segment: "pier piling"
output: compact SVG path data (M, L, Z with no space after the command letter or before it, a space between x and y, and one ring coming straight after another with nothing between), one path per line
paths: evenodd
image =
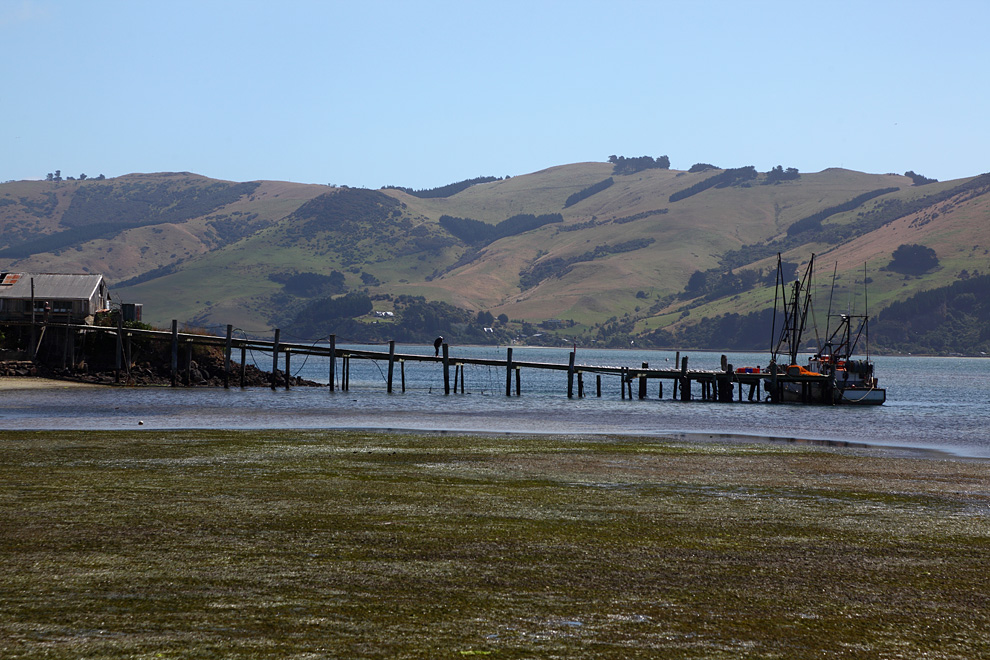
M224 363L223 386L225 389L229 389L229 383L231 367L232 335L233 326L229 324L226 327L226 333L224 353Z
M329 334L329 356L330 360L329 369L329 391L333 392L335 388L336 370L336 334Z
M280 339L280 329L276 328L274 332L274 337L272 349L272 353L273 363L271 375L271 389L276 390L278 367L278 354Z
M393 379L395 359L395 340L390 340L388 344L389 348L387 379L387 393L393 393Z
M291 366L291 361L290 363L291 354L291 350L287 348L285 351L285 389L290 390Z
M173 319L171 325L171 387L177 387L178 365L178 324L177 320Z
M568 398L573 398L573 387L575 371L575 365L576 351L572 351L569 355L569 360L567 374L568 372L567 394Z
M510 347L507 348L506 363L505 392L505 396L511 396L511 382L513 367L513 363L512 359L513 349ZM518 393L518 386L517 391Z
M450 394L449 355L449 345L446 343L442 343L442 361L443 369L444 391L445 396Z

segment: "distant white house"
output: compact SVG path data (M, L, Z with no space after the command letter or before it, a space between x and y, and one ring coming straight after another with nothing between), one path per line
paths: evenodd
M31 321L33 299L35 320L39 322L46 320L59 323L93 323L96 312L105 311L109 308L109 289L102 274L32 273L0 272L0 321Z

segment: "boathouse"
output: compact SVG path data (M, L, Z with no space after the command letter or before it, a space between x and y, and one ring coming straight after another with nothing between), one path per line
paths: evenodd
M0 276L0 322L50 322L80 324L92 324L96 313L109 309L109 291L105 278L100 274L32 273L2 272Z

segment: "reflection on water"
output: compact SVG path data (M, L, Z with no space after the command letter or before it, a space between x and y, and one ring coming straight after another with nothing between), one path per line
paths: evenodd
M350 392L329 392L327 388L268 389L100 388L10 391L1 393L0 424L1 429L90 429L141 428L351 428L543 433L598 433L658 435L697 433L797 438L938 449L970 456L990 457L987 405L990 400L990 361L982 359L913 358L878 357L877 374L888 391L888 403L881 407L806 407L793 405L727 404L671 401L671 382L664 382L664 399L659 398L658 381L650 381L647 400L621 400L618 377L602 377L602 397L596 399L594 375L586 376L586 399L566 398L567 373L522 370L522 397L504 397L505 372L494 367L465 366L466 394L443 396L443 371L439 364L409 363L405 366L407 393L385 394L386 363L353 361ZM577 364L666 367L675 364L675 352L577 349ZM567 349L516 349L513 360L567 364ZM293 366L294 374L327 384L330 361L311 357L302 364ZM505 348L452 348L451 356L505 359ZM689 368L718 369L719 353L691 353ZM766 366L766 354L728 354L734 366ZM432 354L432 347L398 347L398 352ZM270 365L271 356L257 355L259 365ZM395 390L399 390L399 371L396 367Z

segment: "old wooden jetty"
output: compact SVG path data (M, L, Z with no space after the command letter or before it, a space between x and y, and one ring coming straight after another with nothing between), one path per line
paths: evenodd
M291 374L291 360L298 356L320 356L329 359L328 382L330 391L350 389L350 366L353 359L386 362L385 387L390 394L395 391L397 370L399 391L406 392L405 364L420 362L442 364L444 395L465 393L464 366L473 365L505 370L505 396L521 395L523 370L557 371L566 376L566 393L569 398L588 396L584 378L594 376L594 396L602 397L602 378L619 378L621 397L647 399L650 381L656 381L655 397L664 398L664 380L669 382L668 392L672 399L683 401L695 400L725 402L780 402L782 389L788 384L805 393L804 400L811 403L813 384L819 384L818 390L829 388L829 379L826 375L810 374L802 370L778 368L772 363L768 369L733 367L723 355L719 370L689 369L689 357L678 353L673 370L653 368L645 362L638 366L580 364L576 362L576 350L569 353L568 364L514 360L512 347L506 348L505 359L452 356L449 344L444 343L436 356L397 352L395 341L389 341L387 351L337 347L335 335L329 335L327 343L311 345L280 341L280 330L276 329L272 341L233 336L233 326L227 326L225 335L179 332L177 321L172 321L171 330L152 330L105 326L53 324L41 328L39 332L65 330L65 352L70 352L75 343L68 338L74 333L109 333L116 337L117 380L125 382L131 363L131 341L138 338L168 342L171 346L171 385L180 386L180 374L185 374L183 385L189 386L188 376L193 346L210 346L224 351L223 387L228 387L237 375L243 388L248 352L271 355L271 388L276 389L277 373ZM291 379L283 378L284 387L289 388ZM64 358L71 362L73 358L67 354Z

